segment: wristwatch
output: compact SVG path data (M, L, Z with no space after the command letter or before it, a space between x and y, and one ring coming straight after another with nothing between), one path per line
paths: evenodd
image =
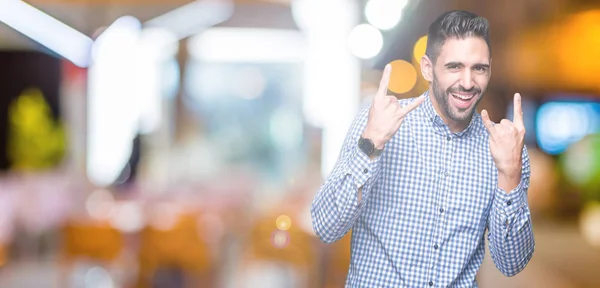
M370 139L364 138L361 136L358 142L358 146L361 151L366 155L369 157L376 157L380 156L383 151L383 149L376 149L373 143Z

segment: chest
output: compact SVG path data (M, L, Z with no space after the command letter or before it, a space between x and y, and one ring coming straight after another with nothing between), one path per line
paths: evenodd
M476 228L484 224L490 207L497 180L497 173L490 153L487 135L478 135L467 137L457 137L451 134L436 133L431 129L427 129L413 125L400 130L386 146L386 150L382 156L382 172L376 186L378 192L373 202L390 216L402 219L430 219L443 211L446 219L461 226Z

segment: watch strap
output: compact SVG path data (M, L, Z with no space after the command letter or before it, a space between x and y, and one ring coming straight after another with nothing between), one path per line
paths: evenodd
M374 148L373 151L372 156L374 157L378 157L382 154L383 150L384 149L380 149Z

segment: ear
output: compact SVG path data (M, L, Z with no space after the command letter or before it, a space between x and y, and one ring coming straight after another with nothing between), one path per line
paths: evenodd
M423 55L421 61L421 71L424 78L426 80L431 83L433 79L433 64L429 57L427 55Z

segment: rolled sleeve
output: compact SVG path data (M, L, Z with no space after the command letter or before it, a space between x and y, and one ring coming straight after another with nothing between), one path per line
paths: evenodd
M504 217L510 217L526 206L527 202L525 198L527 195L523 188L523 179L517 187L512 190L508 193L504 190L498 187L496 188L495 193L494 209L501 215Z

